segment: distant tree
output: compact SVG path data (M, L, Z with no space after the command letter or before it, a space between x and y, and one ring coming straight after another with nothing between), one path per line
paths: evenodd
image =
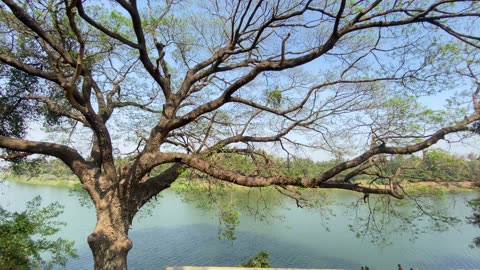
M429 179L427 180L450 181L458 181L465 180L467 176L468 170L468 166L466 160L460 157L453 155L446 151L438 148L432 149L426 152L425 161L419 169L423 170Z
M42 166L44 162L44 158L35 158L30 160L22 159L16 161L16 162L12 163L9 169L10 172L15 175L23 175L29 177L36 177L40 175L41 174Z
M480 159L478 159L478 154L476 154L470 153L467 157L468 168L468 172L470 180L480 183Z
M15 270L52 269L54 265L58 265L65 266L68 259L78 257L74 247L74 242L59 238L53 239L54 235L59 231L61 226L66 224L54 220L63 212L61 207L57 202L41 208L41 197L36 197L28 202L26 210L22 212L10 212L0 206L0 269L11 270Z
M21 159L16 162L12 163L8 168L10 173L16 176L37 177L43 174L51 175L57 177L61 180L65 177L71 176L72 174L71 170L63 163L57 159L46 159L43 157L37 157L35 158Z
M14 161L31 153L56 157L66 164L78 178L94 203L97 214L96 228L87 239L93 253L95 269L127 269L127 253L133 245L127 234L137 212L151 199L175 182L187 168L223 182L249 187L277 186L281 193L296 198L297 194L292 186L304 188L336 188L369 194L387 195L396 198L405 197L395 181L385 186L358 184L355 176L364 174L393 155L411 154L425 149L452 134L462 134L480 119L478 51L480 36L477 25L480 12L478 1L333 1L290 0L280 1L250 0L179 1L173 0L158 1L2 0L0 7L0 85L2 118L0 132L1 158ZM268 149L289 157L320 153L334 156L337 160L312 178L304 166L283 175L281 170L261 170L270 161L264 153ZM431 110L420 103L419 98L458 88L467 92L455 95L444 110ZM244 168L234 169L222 166L225 155L242 155L251 161ZM44 139L31 137L27 128L35 123L55 136ZM129 156L128 162L118 165L118 156Z

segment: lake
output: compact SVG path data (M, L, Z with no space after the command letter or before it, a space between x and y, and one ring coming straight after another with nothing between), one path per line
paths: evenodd
M404 269L480 269L480 250L468 248L473 237L480 235L480 231L472 226L463 222L447 231L439 232L428 230L432 225L426 220L419 217L410 225L418 224L427 232L422 234L402 233L398 230L384 230L386 237L386 244L372 243L370 237L356 237L356 233L351 231L349 225L357 226L354 216L368 213L366 205L360 204L360 208L355 211L347 205L359 201L360 195L346 192L328 191L329 200L333 201L328 210L297 208L295 202L283 197L271 199L268 214L278 217L261 222L259 216L248 215L245 209L240 216L240 223L236 230L236 241L218 240L218 210L207 210L198 208L192 197L181 195L176 192L168 190L163 192L152 209L135 220L130 235L134 245L128 256L129 269L159 269L168 265L225 266L235 266L247 260L261 250L269 251L272 267L360 269L361 265L368 265L370 269L395 270L398 263L402 264ZM25 202L37 195L41 195L45 204L57 201L66 207L61 219L67 222L61 233L62 237L75 241L81 258L69 261L67 269L92 269L93 261L86 239L93 229L95 221L94 209L82 207L77 197L70 195L68 188L26 185L9 182L4 182L0 187L0 204L7 209L18 211L24 208ZM443 199L433 199L433 206L445 209L448 213L463 220L472 213L465 203L476 195L474 193L446 194ZM408 213L410 206L403 206L399 211ZM265 205L260 205L259 209L263 209Z

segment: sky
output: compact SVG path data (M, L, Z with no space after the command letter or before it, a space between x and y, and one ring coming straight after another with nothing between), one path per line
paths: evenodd
M439 143L438 146L454 153L464 155L472 152L479 153L480 151L478 145L478 139L475 138L468 140L464 143L457 143L451 144L443 142ZM439 94L432 96L424 97L420 98L420 102L433 109L439 109L444 107L446 99L457 91L456 88L452 90L447 90ZM32 125L29 138L33 140L39 140L50 136L43 132L41 127L38 125ZM305 151L306 155L315 160L321 160L330 159L332 156L316 151ZM136 146L130 142L125 142L117 144L121 152L129 152ZM82 134L73 138L78 143L73 146L81 149L90 142L87 139L82 138ZM317 62L313 62L305 66L307 69L316 70L316 69L321 70L320 64ZM58 134L53 134L57 139L59 138ZM323 68L331 68L323 66ZM51 136L50 141L53 139Z

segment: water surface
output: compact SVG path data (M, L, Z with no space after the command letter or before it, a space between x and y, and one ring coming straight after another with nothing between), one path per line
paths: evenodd
M429 232L419 235L387 231L389 245L380 245L371 243L369 238L357 238L347 225L354 223L354 213L346 204L357 200L359 196L343 192L329 192L330 196L336 202L329 207L334 215L326 216L325 211L297 208L293 202L281 199L281 207L272 206L272 214L284 218L271 219L267 222L261 222L256 218L242 213L236 233L236 241L218 240L218 219L216 210L208 211L195 207L195 203L188 203L175 192L166 190L149 216L135 220L130 235L134 245L128 257L129 269L159 269L168 265L235 266L262 250L267 250L270 254L271 262L274 267L359 269L363 265L368 265L370 269L395 269L398 262L406 269L480 269L480 249L469 249L469 243L480 231L463 222L449 231L441 232ZM61 218L69 224L62 230L61 236L75 241L80 255L80 259L70 260L67 269L92 269L93 261L86 239L93 229L95 221L95 214L93 209L82 207L77 198L69 195L68 189L59 187L33 186L7 182L0 187L0 204L10 210L23 210L26 201L40 194L46 203L57 201L65 206L65 211ZM466 201L472 198L472 193L448 194L444 199L435 201L436 205L447 208L449 213L463 220L471 211L466 205ZM420 224L427 221L415 220ZM417 238L413 243L410 238Z

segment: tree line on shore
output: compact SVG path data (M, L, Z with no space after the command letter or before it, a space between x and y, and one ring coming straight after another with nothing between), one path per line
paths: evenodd
M450 182L470 181L475 182L480 182L480 159L473 153L460 156L439 148L433 148L418 155L380 156L373 166L360 175L355 174L352 180L363 181L383 179L388 180L415 182L429 181ZM315 177L338 163L343 162L341 158L324 161L314 161L308 158L282 158L263 153L262 155L248 156L237 154L220 154L211 158L211 162L247 175L253 173L265 176L282 175L293 177ZM5 170L8 176L15 177L34 178L40 180L76 180L71 170L58 159L41 158L26 159L12 164ZM187 169L183 174L186 177L202 179L205 175ZM128 162L130 157L116 159L118 169L123 164ZM342 176L347 175L353 171L346 170Z

